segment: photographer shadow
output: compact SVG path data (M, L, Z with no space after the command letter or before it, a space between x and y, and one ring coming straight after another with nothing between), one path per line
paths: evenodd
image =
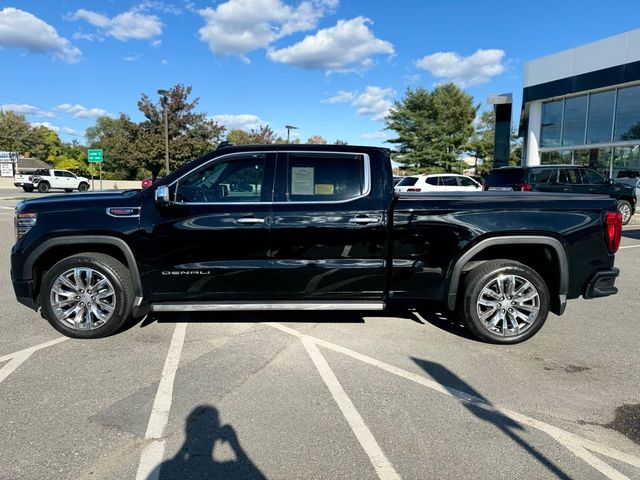
M219 412L215 407L208 405L200 405L190 412L185 423L186 438L184 443L176 455L172 458L163 462L154 469L147 480L157 479L166 480L172 479L225 480L266 480L265 476L253 463L241 446L233 426L220 424ZM223 449L232 452L233 460L218 461L213 457L217 449Z

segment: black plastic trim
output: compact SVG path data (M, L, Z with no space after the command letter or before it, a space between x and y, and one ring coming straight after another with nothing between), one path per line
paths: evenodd
M569 283L569 265L567 255L563 244L556 238L545 236L504 236L502 237L494 237L485 239L474 245L461 255L455 263L450 276L447 300L447 305L450 310L455 310L459 282L464 265L475 255L486 248L498 245L511 245L515 244L522 245L532 244L550 246L556 253L559 264L560 276L558 297L559 305L559 311L563 311L566 305Z
M120 249L126 259L128 267L131 273L136 296L142 297L143 293L139 270L134 256L128 244L123 240L116 237L92 235L82 235L78 236L72 236L58 237L46 240L32 251L27 257L24 264L23 273L23 280L32 280L25 275L32 275L33 267L38 259L48 250L54 247L62 245L69 246L67 245L87 244L87 250L90 250L89 244L103 244L114 246Z
M613 267L612 269L599 271L595 273L588 283L583 294L583 298L588 299L603 297L613 295L617 293L618 289L614 286L615 280L619 275L619 269Z

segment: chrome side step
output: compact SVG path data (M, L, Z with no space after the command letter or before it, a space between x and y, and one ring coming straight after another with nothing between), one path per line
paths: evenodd
M380 311L385 309L385 303L381 301L363 301L359 302L341 301L326 302L302 301L262 302L257 301L247 302L241 302L227 301L229 302L158 303L151 305L151 310L155 312L184 312L207 311L285 311L300 310L355 311L365 310L368 311Z

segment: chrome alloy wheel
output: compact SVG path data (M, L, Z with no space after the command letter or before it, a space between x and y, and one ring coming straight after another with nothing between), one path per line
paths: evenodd
M624 225L629 222L630 219L632 214L631 206L626 203L624 203L620 205L618 209L622 216L622 221L623 225Z
M116 304L116 297L114 288L110 281L101 273L91 268L83 267L77 267L66 271L59 276L53 284L50 296L51 307L59 321L76 330L94 330L104 325L113 314Z
M519 335L527 331L535 322L538 317L540 309L540 295L535 286L529 281L519 275L501 275L487 283L481 291L476 304L477 313L482 325L494 334L502 336L512 336Z

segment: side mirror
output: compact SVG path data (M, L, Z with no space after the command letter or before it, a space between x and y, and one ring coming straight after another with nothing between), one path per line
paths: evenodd
M156 188L155 195L155 201L157 205L167 205L170 201L170 195L168 186L162 185Z
M605 181L605 184L608 185L612 185L614 184L614 180L609 178L608 177Z

